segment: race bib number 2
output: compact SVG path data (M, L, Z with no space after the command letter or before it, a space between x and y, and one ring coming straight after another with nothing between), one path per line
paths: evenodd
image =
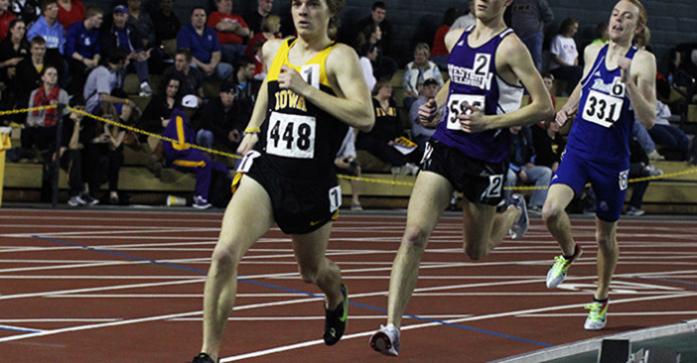
M485 97L482 95L471 95L453 94L449 97L447 105L448 111L447 128L451 130L461 130L462 128L457 118L461 113L470 112L465 108L468 104L471 107L477 107L483 111L485 104Z
M276 112L272 112L269 121L269 126L267 132L267 142L266 153L289 158L310 159L314 157L314 153L316 126L316 118L309 116L284 114Z

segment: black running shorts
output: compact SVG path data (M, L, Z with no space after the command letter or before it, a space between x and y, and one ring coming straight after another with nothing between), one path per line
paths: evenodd
M455 190L462 192L470 202L495 206L499 204L503 198L503 186L507 169L507 163L493 164L468 157L458 150L432 139L427 143L421 165L421 170L433 172L445 177L453 186Z

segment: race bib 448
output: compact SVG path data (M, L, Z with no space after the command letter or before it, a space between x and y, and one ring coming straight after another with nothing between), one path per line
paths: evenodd
M314 152L316 129L316 121L315 117L300 115L294 115L272 112L269 121L267 133L267 142L266 153L289 158L310 159L314 157Z

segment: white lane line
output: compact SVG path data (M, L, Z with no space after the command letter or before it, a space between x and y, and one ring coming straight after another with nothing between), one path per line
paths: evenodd
M312 321L325 320L325 316L259 316L251 317L247 316L243 317L232 317L228 318L228 321L245 321L249 322L262 321ZM474 316L471 314L447 314L443 315L419 315L419 319L435 319L439 320L464 318ZM375 320L386 319L388 315L351 315L350 320ZM167 320L174 322L202 322L202 317L188 317L186 318L178 318ZM404 316L403 320L416 319L410 316Z
M625 317L632 316L659 316L682 315L697 315L697 311L693 310L689 311L653 311L631 312L622 312L610 311L609 314L613 317L621 316ZM584 313L543 313L541 314L523 314L516 316L521 318L554 317L584 317L588 315Z
M583 307L586 304L568 304L541 308L529 309L482 315L456 319L445 320L445 323L454 324L472 321L479 321L539 312L560 310ZM311 346L324 344L323 340L312 340L257 351L228 357L221 358L219 362L223 363L258 357ZM651 301L687 297L697 296L697 292L671 295L644 297L613 300L613 305L643 301ZM401 331L411 330L443 325L440 321L402 326ZM373 330L346 335L341 340L346 340L361 337L366 337L372 334Z
M188 227L167 228L157 227L147 227L125 226L130 229L116 230L104 230L102 229L115 228L120 228L117 226L93 226L85 228L102 230L100 231L66 232L18 233L0 234L0 237L21 238L32 238L36 236L48 238L66 236L102 235L113 235L139 233L171 233L184 232L188 233L197 232L219 232L219 228L202 228L198 227L194 228ZM72 227L74 226L57 226L53 228L63 227L64 228Z
M4 324L11 323L9 324L20 323L59 323L82 322L110 322L112 321L123 320L119 318L32 318L30 319L0 319L0 324Z

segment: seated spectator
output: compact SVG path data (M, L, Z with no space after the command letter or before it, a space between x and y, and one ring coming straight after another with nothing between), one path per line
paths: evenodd
M566 94L570 94L576 86L580 80L582 75L582 70L579 64L579 53L577 49L574 37L578 30L579 22L572 18L567 18L562 22L559 33L554 38L550 46L551 58L550 67L550 72L555 76L557 80L562 80L567 83Z
M236 102L243 109L249 110L253 109L254 103L261 84L259 81L254 78L255 65L246 59L241 59L237 66L237 71L234 77L237 88L237 95Z
M608 25L609 24L605 21L602 22L597 24L595 30L597 37L590 43L593 45L603 45L607 43L609 39Z
M403 84L405 91L404 105L405 109L410 109L411 104L418 97L420 89L426 79L434 79L440 88L443 84L443 80L439 69L434 62L429 61L430 55L430 49L428 45L424 43L420 43L416 45L414 52L414 60L407 64L404 75Z
M217 11L212 12L208 20L208 26L216 31L217 34L223 61L234 64L243 57L245 49L244 41L252 35L246 22L240 15L233 13L233 0L215 0Z
M66 55L69 59L69 68L72 76L71 87L71 94L76 96L80 95L88 73L99 65L101 48L99 43L100 37L99 30L103 21L103 13L101 9L94 7L89 7L86 13L86 17L84 21L75 23L68 29L66 39Z
M425 80L420 90L419 96L412 104L409 113L409 118L411 125L412 137L419 147L420 153L422 153L425 148L426 143L435 132L435 128L427 128L419 123L418 109L429 100L434 98L440 88L437 82L434 79L430 78Z
M177 49L176 44L176 38L181 26L181 24L177 16L172 11L173 0L159 0L159 11L154 11L151 15L155 29L156 46L163 48L164 53L170 57L174 57Z
M33 39L38 36L43 37L46 42L46 54L47 58L57 64L57 60L61 59L64 52L65 39L63 26L57 21L58 11L58 6L56 0L48 0L42 4L42 15L29 28L27 32L27 39Z
M181 94L195 94L203 98L203 92L201 88L204 76L199 70L191 66L192 58L191 52L187 49L179 49L176 53L174 61L174 65L169 67L164 71L163 75L165 79L173 78L177 78L181 80L180 91Z
M196 175L196 183L193 207L197 209L206 209L211 207L209 200L209 193L214 171L228 175L228 171L225 165L211 159L209 155L199 150L190 148L189 144L194 144L195 134L191 126L190 118L198 107L198 97L194 95L185 95L182 100L181 107L174 110L170 121L162 136L177 140L177 142L164 142L163 146L167 165L183 171L189 172L193 171Z
M169 123L173 110L180 103L181 95L181 80L175 76L171 78L166 78L162 83L164 86L164 90L156 93L151 99L146 108L141 119L140 127L145 130L154 134L162 134ZM146 167L158 178L161 174L162 161L164 160L162 145L160 139L148 135L147 139L149 159Z
M672 116L670 108L660 100L656 100L656 112L657 114L654 126L648 130L652 140L663 149L669 153L678 155L680 161L686 161L690 157L689 152L690 142L686 133L681 129L670 124L669 119Z
M663 171L650 164L649 159L642 148L636 140L632 140L630 144L630 162L629 179L656 176L663 174ZM643 198L649 185L649 181L643 181L628 184L632 189L632 194L627 209L624 214L631 216L640 216L646 213L642 210L643 202Z
M152 95L152 89L149 82L150 75L147 61L151 54L150 50L145 50L141 35L133 25L128 23L129 14L126 6L122 5L118 5L113 8L113 13L110 21L105 22L101 34L101 48L104 56L108 57L118 49L126 53L126 66L130 69L134 70L137 75L140 82L140 96L148 96Z
M125 97L119 97L114 95L114 89L120 89L123 83L123 78L120 71L124 66L126 59L126 55L122 50L118 50L111 53L106 62L106 66L102 65L97 67L88 75L84 88L83 95L87 112L100 115L111 114L115 105L125 104L131 107L135 106L133 101Z
M17 17L9 10L10 0L0 0L0 41L4 40L7 37L9 29L11 28L10 23Z
M458 16L458 12L456 8L448 8L445 13L442 20L436 31L432 42L431 51L432 60L442 69L446 69L449 52L445 44L444 39L454 21Z
M26 24L30 24L34 22L41 14L41 8L39 0L11 0L11 9L13 14L17 17L22 19Z
M29 56L30 52L30 48L29 44L24 37L26 29L24 21L20 19L15 19L10 22L9 32L9 36L0 42L0 82L4 82L13 88L16 72L16 67L21 61Z
M244 53L248 60L255 59L257 52L267 40L277 39L280 32L281 20L279 16L274 15L266 16L263 21L261 31L257 32L249 41L247 45Z
M379 57L375 64L375 72L377 78L391 78L397 70L398 65L395 59L394 49L392 47L392 28L391 23L387 17L387 7L384 1L375 1L371 7L371 14L355 23L344 28L341 32L347 32L352 34L347 42L349 44L358 44L356 37L361 33L365 34L365 29L370 29L372 34L375 27L379 28L379 38L377 42L380 52ZM359 34L354 33L355 29L359 29Z
M388 80L380 80L376 85L373 92L373 105L375 109L376 118L374 128L369 132L359 132L356 143L357 150L364 150L391 166L391 170L393 174L410 174L415 175L418 170L417 166L409 162L411 160L410 155L404 155L393 146L398 139L404 135L397 112L396 104L392 96L392 87Z
M258 0L256 9L250 13L245 15L249 28L254 34L259 33L265 31L263 23L271 14L273 6L273 0ZM279 30L280 28L280 17L279 19Z
M359 63L361 67L363 76L369 91L373 92L372 91L375 86L377 82L376 77L375 77L372 64L377 58L379 53L377 44L367 44L359 51Z
M451 30L456 29L468 29L476 24L476 20L474 16L474 8L475 2L474 0L470 0L465 13L457 18L456 18L450 28Z
M44 70L48 66L52 66L57 69L60 67L46 59L46 42L43 37L37 36L30 41L30 56L24 59L18 63L16 74L15 90L17 95L16 102L19 107L26 107L30 93L35 89L41 87L41 76Z
M643 124L636 119L632 126L632 135L634 139L638 142L645 152L650 160L665 160L665 157L657 151L656 144Z
M134 29L136 29L141 38L141 40L144 49L155 48L156 35L153 21L150 16L141 6L141 0L127 0L128 18L128 24L132 25Z
M565 147L565 143L564 139L560 133L560 126L552 119L550 120L542 120L535 125L530 127L532 132L533 148L535 151L535 164L541 166L545 166L556 172L560 162L562 153ZM553 91L555 86L554 77L551 73L543 73L542 78L545 86L551 96L553 106L556 108L556 99Z
M512 143L512 152L504 187L514 187L519 181L526 184L532 184L541 189L533 191L528 208L529 212L540 214L547 195L547 189L552 177L552 170L548 167L534 164L535 156L531 131L526 127L517 126L510 128ZM511 200L513 191L507 188L504 192L507 200Z
M206 25L206 12L204 8L200 7L193 7L191 14L191 22L182 27L177 36L177 49L190 49L192 56L192 66L200 69L206 77L216 76L222 80L226 80L232 73L233 69L230 64L221 62L221 50L217 35L214 30Z
M27 114L26 126L22 133L22 147L26 149L37 148L42 156L43 170L41 200L47 202L51 200L52 188L52 176L55 172L53 168L53 156L56 151L56 136L58 120L62 117L63 107L55 108L31 112ZM69 102L68 93L58 86L58 72L55 67L49 66L44 68L41 77L41 86L31 92L28 102L29 107L35 107L61 104L66 106Z
M345 174L357 177L361 177L361 169L356 157L355 138L356 140L356 129L349 127L335 158L335 166L338 174ZM360 203L360 192L358 188L360 184L358 181L351 179L350 182L352 195L351 210L356 211L364 210L363 209Z
M244 129L251 116L251 108L245 108L235 100L239 91L236 84L230 80L225 82L221 85L218 97L208 102L204 108L201 127L197 132L196 136L197 144L209 148L222 149L228 151L235 152L244 135Z
M85 8L82 0L57 0L58 9L58 13L57 18L58 22L62 25L65 30L69 29L71 25L80 22L85 19Z

